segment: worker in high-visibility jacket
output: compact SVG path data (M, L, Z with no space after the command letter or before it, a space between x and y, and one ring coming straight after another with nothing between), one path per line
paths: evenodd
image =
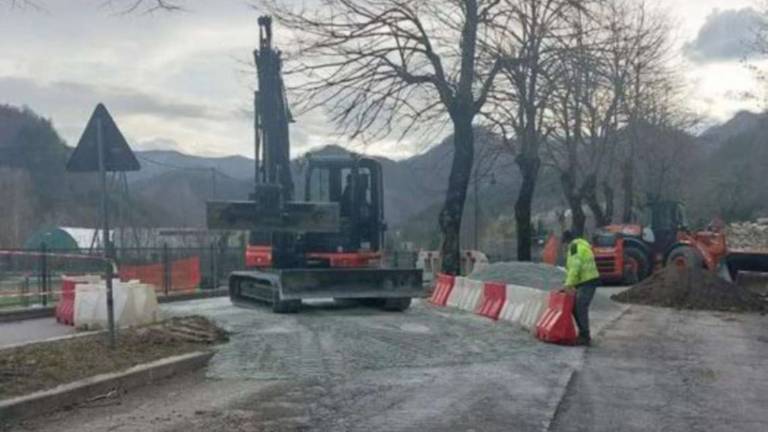
M563 236L563 244L567 246L566 252L567 256L566 267L567 273L564 285L569 290L575 290L576 299L573 313L579 332L577 344L582 345L590 345L591 341L589 322L589 307L595 294L596 289L600 286L600 277L590 243L582 238L577 238L569 231L564 231Z

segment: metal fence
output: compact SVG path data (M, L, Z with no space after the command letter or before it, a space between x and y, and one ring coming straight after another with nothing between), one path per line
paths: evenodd
M244 252L243 248L225 247L212 244L205 247L172 248L168 247L150 248L123 248L114 250L119 276L124 279L138 279L154 285L159 296L169 296L201 290L216 289L226 283L228 272L244 268ZM43 247L35 250L24 249L0 250L0 308L39 307L54 306L58 300L62 278L68 275L103 274L105 267L101 250L47 250Z
M245 268L245 255L243 247L220 246L214 243L204 247L119 248L114 251L118 269L118 276L123 280L137 279L155 286L158 296L169 296L219 288L226 286L228 273ZM63 276L90 274L103 274L105 265L102 259L102 250L95 249L87 252L66 249L48 250L43 247L35 250L25 249L0 250L0 309L54 306L58 300ZM417 253L409 251L389 251L383 255L383 266L391 268L415 268Z

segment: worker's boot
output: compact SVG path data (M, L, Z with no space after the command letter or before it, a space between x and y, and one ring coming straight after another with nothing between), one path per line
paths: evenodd
M578 346L591 346L591 339L589 336L585 336L579 335L576 340L575 345Z

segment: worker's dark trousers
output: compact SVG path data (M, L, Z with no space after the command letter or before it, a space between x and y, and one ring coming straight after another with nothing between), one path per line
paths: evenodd
M587 339L591 339L589 323L589 308L596 291L600 284L599 278L585 283L577 285L575 304L573 314L579 330L579 336Z

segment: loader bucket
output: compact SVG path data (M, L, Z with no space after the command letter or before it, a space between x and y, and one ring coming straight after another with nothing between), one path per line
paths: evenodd
M768 294L768 253L748 252L730 252L725 258L725 267L727 274L731 281L756 293L762 295Z

